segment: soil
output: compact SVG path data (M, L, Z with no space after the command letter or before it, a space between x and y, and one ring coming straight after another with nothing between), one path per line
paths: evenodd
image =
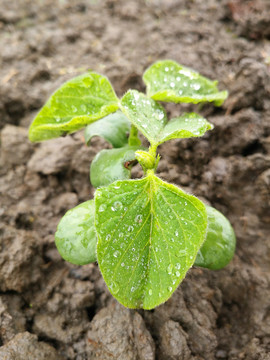
M115 0L97 1L91 0L69 1L64 0L20 1L0 0L0 126L1 130L0 205L0 360L83 359L155 360L198 359L263 360L270 359L270 95L270 0L141 0L135 1ZM89 183L89 165L95 154L107 144L96 137L89 148L84 145L82 133L38 144L31 144L27 138L27 129L36 112L44 103L47 97L63 82L90 68L107 75L120 96L130 87L144 91L141 74L155 59L172 59L197 70L206 76L220 81L220 88L229 90L230 96L221 108L211 106L195 107L215 125L215 130L198 140L171 141L160 147L161 160L158 170L159 176L178 185L203 199L224 213L234 226L237 238L237 250L233 261L222 271L193 268L169 301L152 311L129 310L116 303L107 289L96 264L74 266L62 260L54 245L54 232L61 217L69 209L93 197L94 190ZM168 105L167 109L171 115L192 107Z

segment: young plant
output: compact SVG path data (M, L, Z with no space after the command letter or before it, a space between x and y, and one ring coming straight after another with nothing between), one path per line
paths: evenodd
M173 61L158 61L147 69L143 76L147 91L146 95L135 90L130 90L119 100L107 78L94 72L88 72L67 82L54 93L35 118L29 130L30 141L41 141L71 133L86 126L85 135L86 144L90 144L92 136L101 136L112 145L112 149L100 151L92 162L90 172L91 183L97 189L93 200L89 200L68 211L59 223L55 237L56 245L63 258L72 263L81 265L97 261L104 279L112 295L123 305L130 308L151 309L168 300L193 265L214 269L219 269L228 264L234 254L235 246L235 235L230 223L223 215L213 208L205 205L193 195L188 194L174 185L165 182L155 175L160 157L157 153L157 146L172 139L198 137L202 136L214 127L205 119L196 113L186 113L169 121L166 112L159 102L189 103L212 102L216 105L221 105L228 95L226 91L218 91L217 82L212 81ZM131 167L138 161L142 167L145 176L141 179L130 180ZM148 150L142 147L138 135L138 131L148 139L150 145Z

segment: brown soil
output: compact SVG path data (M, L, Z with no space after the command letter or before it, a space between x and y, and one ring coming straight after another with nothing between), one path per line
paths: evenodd
M198 359L262 360L270 359L270 240L270 0L148 0L60 1L0 0L0 124L1 128L0 209L0 360L85 359L153 360ZM209 105L200 110L215 126L215 130L200 140L171 141L159 149L162 157L158 171L162 178L172 182L205 199L228 217L236 230L237 250L233 262L223 270L217 272L196 268L190 270L187 277L169 301L152 311L131 311L119 305L108 292L96 264L80 267L62 261L54 246L54 233L59 219L70 208L92 197L94 192L88 181L89 165L95 154L106 144L96 138L89 149L83 144L82 133L34 145L27 140L27 127L48 96L64 81L90 68L107 75L120 95L130 87L144 90L141 78L143 72L154 60L169 58L196 69L206 76L220 80L220 88L229 90L230 96L221 109ZM172 115L179 107L168 106Z

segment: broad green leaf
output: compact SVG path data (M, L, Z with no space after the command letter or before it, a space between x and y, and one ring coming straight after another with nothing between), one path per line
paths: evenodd
M155 142L158 135L161 131L167 122L167 117L164 108L153 100L147 97L143 94L135 90L130 90L125 94L121 100L120 106L122 111L129 119L142 133L151 143Z
M231 260L234 254L235 250L236 240L233 228L227 218L213 207L207 206L206 207L208 223L208 228L207 232L206 239L198 253L196 260L194 265L207 268L214 270L220 269L226 266Z
M151 309L166 301L172 294L183 279L195 260L197 253L205 238L207 223L206 211L204 205L196 198L185 193L173 185L164 182L155 176L152 172L148 172L147 177L139 180L117 181L109 186L98 189L95 195L95 207L96 211L95 224L98 238L97 249L97 256L100 269L110 291L120 303L129 308L138 308Z
M120 106L122 110L134 125L145 135L152 145L158 145L168 140L178 138L185 138L202 136L206 131L214 127L205 119L196 113L189 113L173 119L168 122L165 110L158 103L135 90L132 90L127 92L121 100L121 104Z
M136 150L138 150L138 146L126 146L126 147L115 149L107 149L103 150L96 155L91 164L90 171L90 178L91 184L95 187L106 186L117 180L128 179L130 178L131 170L131 165L137 162L135 155Z
M172 102L177 103L192 103L196 104L200 102L210 102L214 101L217 106L221 105L227 97L228 95L227 91L219 91L217 87L218 81L212 81L196 72L171 60L163 60L155 63L146 70L143 76L143 79L147 87L147 95L158 101Z
M128 133L130 132L130 128L131 124L127 117L119 111L105 117L98 121L87 126L85 130L85 140L88 145L94 136L98 136L103 137L107 141L115 148L119 148L124 146L128 144Z
M52 95L33 121L29 130L29 139L32 141L40 141L58 137L64 134L68 134L78 130L83 127L117 110L118 108L118 100L110 83L106 77L92 72L88 72L69 81L64 84Z
M81 265L87 264L96 261L96 244L97 240L94 225L94 217L95 209L93 200L89 200L68 211L59 222L55 236L55 243L60 254L65 260L74 264Z
M160 133L158 136L158 144L160 144L171 139L196 137L203 136L206 131L213 129L213 125L209 123L206 119L195 113L187 113L179 117L171 119Z

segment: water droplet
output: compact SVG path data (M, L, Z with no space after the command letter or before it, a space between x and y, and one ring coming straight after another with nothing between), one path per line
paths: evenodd
M135 248L133 246L132 251L135 251Z
M179 95L182 95L183 91L181 90L179 90Z
M179 81L182 79L179 77L177 77L176 80Z
M122 262L121 265L123 268L125 266L124 262Z
M170 87L174 88L175 87L175 83L173 82L171 82L170 85Z
M184 81L183 84L184 87L187 87L188 83Z
M148 292L151 297L152 294L152 289L148 289L150 290Z
M135 287L131 287L131 292L134 292L135 291Z
M131 232L135 229L134 228L133 226L129 226L128 229L129 232Z
M122 238L124 234L121 232L119 234L119 238Z
M114 294L117 294L119 291L119 286L114 282L112 283L111 283L109 287Z
M173 266L174 265L170 264L167 269L167 273L170 274L172 273Z
M175 274L178 278L180 276L180 272L178 271L177 270Z
M85 104L82 104L80 107L83 112L86 112L87 109Z
M109 234L108 234L105 239L107 240L105 241L109 241L111 239L111 235Z
M176 263L175 268L179 270L181 268L181 264L180 263Z
M105 211L107 207L106 204L101 204L98 211L100 212L104 212Z
M201 84L194 84L193 86L195 90L199 90L201 86L199 85Z
M135 222L140 223L142 222L142 216L143 215L139 214L135 217Z
M169 70L169 68L167 67L165 67L165 71L168 72Z
M175 231L175 236L179 237L177 236L179 235L178 231Z
M57 117L55 118L56 122L60 122L61 118L59 117Z
M121 253L119 251L115 251L113 255L116 259L119 255Z
M77 108L73 105L71 107L73 112L76 113L77 112Z
M169 286L168 289L170 292L172 291L172 287Z
M158 116L159 120L162 120L164 117L164 113L160 113Z
M113 205L114 209L113 211L121 210L123 206L123 204L119 201L115 201Z
M147 128L147 125L146 124L142 124L143 129L144 128Z
M114 186L114 189L119 189L121 187L119 186Z

